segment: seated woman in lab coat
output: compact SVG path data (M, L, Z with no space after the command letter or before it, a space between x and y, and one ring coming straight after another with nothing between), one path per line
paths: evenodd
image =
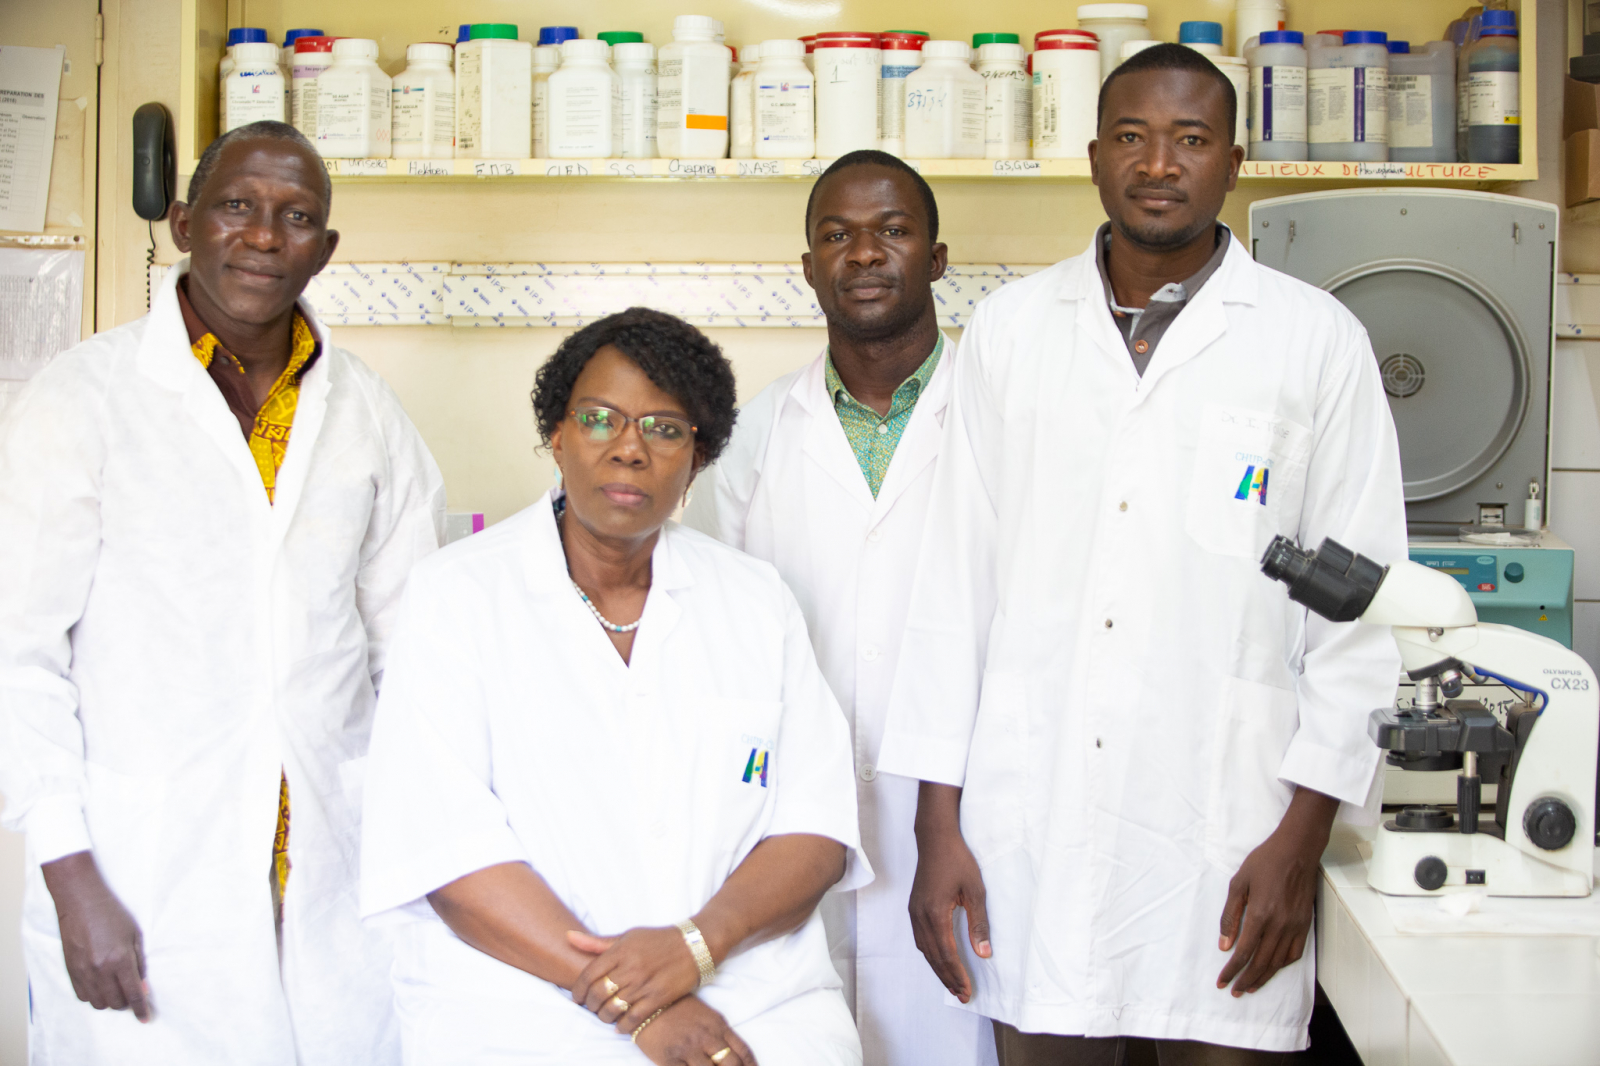
M666 314L636 308L589 325L566 340L538 374L533 399L539 429L561 472L557 489L520 514L446 549L414 569L395 631L365 777L362 913L394 929L397 1006L408 1063L682 1063L719 1066L860 1064L861 1048L830 961L817 905L829 887L856 888L872 878L860 855L849 729L814 660L799 607L772 567L668 520L698 471L719 454L733 429L735 388L729 364L701 332Z

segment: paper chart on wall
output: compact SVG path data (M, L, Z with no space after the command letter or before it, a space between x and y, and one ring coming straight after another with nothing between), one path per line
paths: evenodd
M56 116L65 46L47 49L0 45L0 230L34 233L43 232L56 127Z

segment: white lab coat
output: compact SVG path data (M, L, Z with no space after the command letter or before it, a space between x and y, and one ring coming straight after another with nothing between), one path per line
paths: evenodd
M1327 535L1382 562L1405 557L1404 515L1397 440L1365 330L1332 296L1258 265L1233 241L1222 265L1170 327L1141 380L1110 315L1092 249L993 295L978 307L962 347L879 770L962 786L962 830L985 875L994 957L976 961L974 1010L1031 1032L1186 1039L1269 1050L1304 1048L1312 997L1313 951L1241 1000L1214 986L1227 958L1216 946L1229 878L1278 824L1297 783L1342 799L1346 817L1371 817L1379 799L1379 751L1366 736L1368 712L1391 701L1399 658L1385 629L1311 619L1258 566L1269 539L1280 532L1314 547ZM1264 500L1255 478L1267 468Z
M866 1062L875 1066L933 1066L994 1061L995 1053L988 1021L946 1005L947 994L913 941L907 907L918 856L913 831L917 782L877 772L876 767L955 362L956 347L947 337L943 354L907 424L875 500L848 441L826 388L826 354L770 385L742 408L732 441L716 464L701 475L684 522L776 566L800 603L824 675L851 723L863 845L877 876L871 885L856 892L832 895L822 903L833 957L860 1030Z
M407 1063L645 1063L643 1053L556 987L463 944L434 914L425 894L470 873L501 862L529 862L585 926L601 935L670 924L698 912L761 839L790 832L831 836L850 849L841 891L869 882L871 869L860 856L847 726L819 671L797 605L771 566L669 522L652 556L652 584L627 665L572 587L548 496L504 523L452 546L418 569L406 597L374 736L366 799L361 910L397 934L395 978ZM764 1066L845 1066L860 1063L860 1050L830 962L820 915L798 929L729 957L700 995L749 1041Z
M421 438L382 379L331 341L304 301L323 353L305 375L272 506L238 423L190 347L174 289L187 260L168 274L147 317L91 338L43 368L8 409L0 434L0 787L6 795L5 825L26 832L29 858L22 937L32 996L31 1061L39 1065L347 1066L398 1061L386 943L360 924L356 897L360 779L388 631L412 563L437 548L443 517L443 481ZM38 865L90 847L110 887L140 924L156 1019L143 1026L127 1011L96 1011L72 993L56 917ZM281 767L291 790L290 876L278 949L269 880Z

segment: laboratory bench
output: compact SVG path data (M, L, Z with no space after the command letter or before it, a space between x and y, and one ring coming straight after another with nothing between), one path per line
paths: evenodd
M1321 866L1315 936L1318 980L1365 1066L1597 1066L1600 1062L1600 893L1584 899L1485 899L1476 911L1459 916L1441 907L1442 898L1386 897L1367 886L1366 865L1376 827L1336 826Z

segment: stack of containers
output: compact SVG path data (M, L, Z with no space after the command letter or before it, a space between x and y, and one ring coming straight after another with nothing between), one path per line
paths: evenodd
M226 84L229 75L236 65L235 48L241 44L267 43L268 39L266 29L251 27L237 27L229 30L225 49L218 68L218 107L219 129L225 130L231 128L228 124Z
M1386 33L1348 30L1341 46L1312 48L1308 56L1307 135L1311 161L1341 161L1382 162L1388 159L1387 75L1389 58Z
M813 69L815 73L815 104L816 112L815 151L818 158L835 159L852 151L878 148L881 136L881 61L880 40L877 34L854 32L829 32L818 34L813 45Z
M523 159L532 154L532 44L517 39L516 24L482 23L472 25L470 40L456 49L456 154L458 158L488 159Z
M394 158L417 158L446 159L454 156L454 77L452 72L453 46L441 43L416 43L407 47L407 68L393 79L391 116L392 120L391 146Z
M1142 4L1120 3L1083 4L1077 8L1077 18L1081 29L1094 33L1098 37L1102 82L1121 61L1123 42L1149 40L1148 21L1148 7Z
M278 46L267 42L242 42L232 47L233 66L224 80L222 88L225 103L221 131L225 132L258 121L285 121L287 117L287 93L280 63L281 53Z
M1036 35L1032 63L1032 103L1033 109L1032 156L1036 159L1088 158L1088 142L1096 137L1096 104L1100 83L1100 54L1097 40L1091 32L1076 30L1052 30Z
M1027 159L1030 155L1032 116L1031 80L1025 69L1026 54L1016 34L979 34L974 36L977 52L976 70L985 82L985 157L991 159Z
M881 135L878 147L885 152L899 156L905 156L905 81L921 64L923 47L929 36L921 31L890 31L880 35L881 73Z
M732 52L715 40L721 28L717 20L706 16L687 15L674 18L673 42L660 48L658 60L658 151L666 158L697 159L721 159L728 154L728 112Z
M915 159L984 158L986 88L984 79L970 66L971 49L965 41L930 41L922 48L923 64L906 79L906 111L905 134L907 157Z
M754 89L754 149L756 159L808 159L816 155L816 122L814 76L804 63L806 45L798 39L776 39L762 42Z
M1299 161L1307 159L1307 70L1308 56L1300 31L1262 31L1257 45L1247 50L1246 58L1250 66L1249 155L1252 160Z
M1428 42L1421 51L1412 52L1407 42L1390 41L1389 106L1389 157L1391 161L1416 162L1454 162L1457 158L1455 146L1455 87L1456 48L1450 40Z
M1520 55L1514 11L1494 9L1482 11L1478 38L1462 54L1459 66L1466 71L1469 115L1466 160L1476 163L1513 164L1520 161Z
M532 49L531 88L532 128L531 133L531 147L535 159L548 157L548 80L560 67L560 45L537 45Z
M620 88L617 76L606 60L608 45L601 40L572 38L561 43L561 67L548 79L549 141L549 158L607 158L621 145L615 143L614 119L620 110Z
M374 39L340 38L334 42L332 65L318 77L317 151L325 158L389 158L391 154L391 109L392 81L377 64L379 45Z
M760 44L751 44L743 47L738 53L740 65L730 84L730 157L738 159L754 158L754 87L761 50Z
M657 69L654 45L643 42L619 42L613 46L614 67L619 81L621 105L617 123L618 135L617 155L623 158L654 158L657 152Z
M314 144L317 134L318 99L317 94L317 77L333 63L332 49L336 38L326 36L298 38L295 43L295 56L291 74L290 105L291 123Z

